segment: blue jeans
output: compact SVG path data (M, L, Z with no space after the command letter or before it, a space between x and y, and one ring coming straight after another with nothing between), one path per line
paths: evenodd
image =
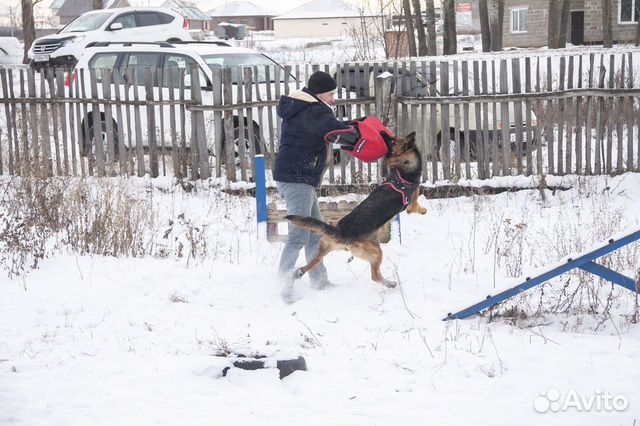
M304 247L307 264L318 254L320 238L318 234L298 227L289 223L288 239L285 245L280 259L279 272L287 281L292 278L300 250ZM318 203L315 187L302 183L276 182L278 193L285 201L287 214L291 215L308 216L321 220L322 218ZM326 267L321 263L308 272L312 283L323 284L328 281Z

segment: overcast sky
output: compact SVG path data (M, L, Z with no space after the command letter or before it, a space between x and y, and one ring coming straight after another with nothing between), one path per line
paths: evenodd
M283 13L297 7L310 1L311 0L249 0L258 6L266 8L278 13ZM191 0L204 11L208 11L219 5L223 4L225 0ZM163 3L165 0L128 0L132 5L145 6L149 5L154 6ZM0 13L4 13L10 5L19 8L20 6L20 0L0 0ZM41 0L41 7L47 7L51 2L51 0ZM362 4L365 0L345 0L348 2L354 4Z

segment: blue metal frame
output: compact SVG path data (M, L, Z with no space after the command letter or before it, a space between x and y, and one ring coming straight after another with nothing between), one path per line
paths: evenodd
M262 223L262 226L266 227L267 219L266 185L266 172L264 155L260 154L255 156L255 171L254 175L256 187L256 203L258 227L259 229ZM258 232L258 236L260 239L260 232Z
M594 260L640 239L640 230L637 230L617 240L610 239L608 242L593 250L575 259L569 258L564 263L554 267L548 271L534 277L527 277L524 282L500 293L494 296L489 295L484 301L475 304L467 308L455 313L450 313L442 320L463 319L478 313L483 310L494 306L499 303L561 274L577 268L584 270L621 286L633 292L637 292L635 280L593 262Z

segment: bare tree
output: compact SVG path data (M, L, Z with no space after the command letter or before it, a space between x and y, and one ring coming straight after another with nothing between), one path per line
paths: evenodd
M493 51L502 51L504 16L504 12L505 4L504 0L479 0L479 8L482 42L482 48L484 52Z
M562 48L566 47L568 34L568 24L570 12L571 0L558 0L561 4L560 23L560 38L559 43Z
M99 10L104 8L103 1L104 0L92 0L92 9L95 10Z
M427 40L427 55L432 56L437 56L436 31L436 20L435 9L433 0L426 0L425 15L426 13Z
M491 51L491 29L489 23L489 14L487 0L479 0L479 13L481 30L482 44L482 48L483 52L487 52Z
M602 7L603 29L603 47L612 47L613 45L612 15L612 0L602 0Z
M357 24L353 24L348 27L348 34L355 44L355 50L351 60L372 60L379 59L377 49L381 47L384 51L386 58L397 58L403 54L400 50L402 35L404 31L400 32L398 28L394 28L390 25L393 21L392 17L397 16L402 14L402 9L396 2L385 0L379 0L376 11L372 10L377 6L358 7L360 19Z
M455 5L456 4L455 0L443 0L442 2L444 19L443 38L443 55L456 54L457 52L457 35L456 28Z
M413 22L413 18L411 10L410 0L403 0L403 11L406 31L407 35L407 39L409 51L409 56L417 56L414 27Z
M491 51L501 51L503 43L503 28L504 18L505 0L493 0L491 6L490 24L491 30Z
M548 39L547 44L550 49L554 49L559 47L560 33L560 22L557 5L557 0L549 0L548 11Z
M28 51L36 37L35 28L35 22L34 18L33 9L34 3L30 0L21 0L21 6L24 46L23 63L26 64L29 62L28 55Z
M640 10L636 10L636 16L638 20L638 25L637 23L636 29L635 46L640 46L640 18L639 13L640 15Z
M426 40L425 29L422 20L422 13L420 4L420 0L412 0L416 29L417 27L418 43L418 56L425 56L428 54Z
M568 24L571 0L549 0L548 33L548 48L553 49L562 48L566 47L568 31Z

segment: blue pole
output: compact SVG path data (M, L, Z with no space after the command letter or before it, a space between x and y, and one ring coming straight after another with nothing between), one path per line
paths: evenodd
M267 213L266 190L266 176L264 155L260 154L255 156L255 172L254 174L256 186L256 206L257 216L258 238L266 240L267 234Z

